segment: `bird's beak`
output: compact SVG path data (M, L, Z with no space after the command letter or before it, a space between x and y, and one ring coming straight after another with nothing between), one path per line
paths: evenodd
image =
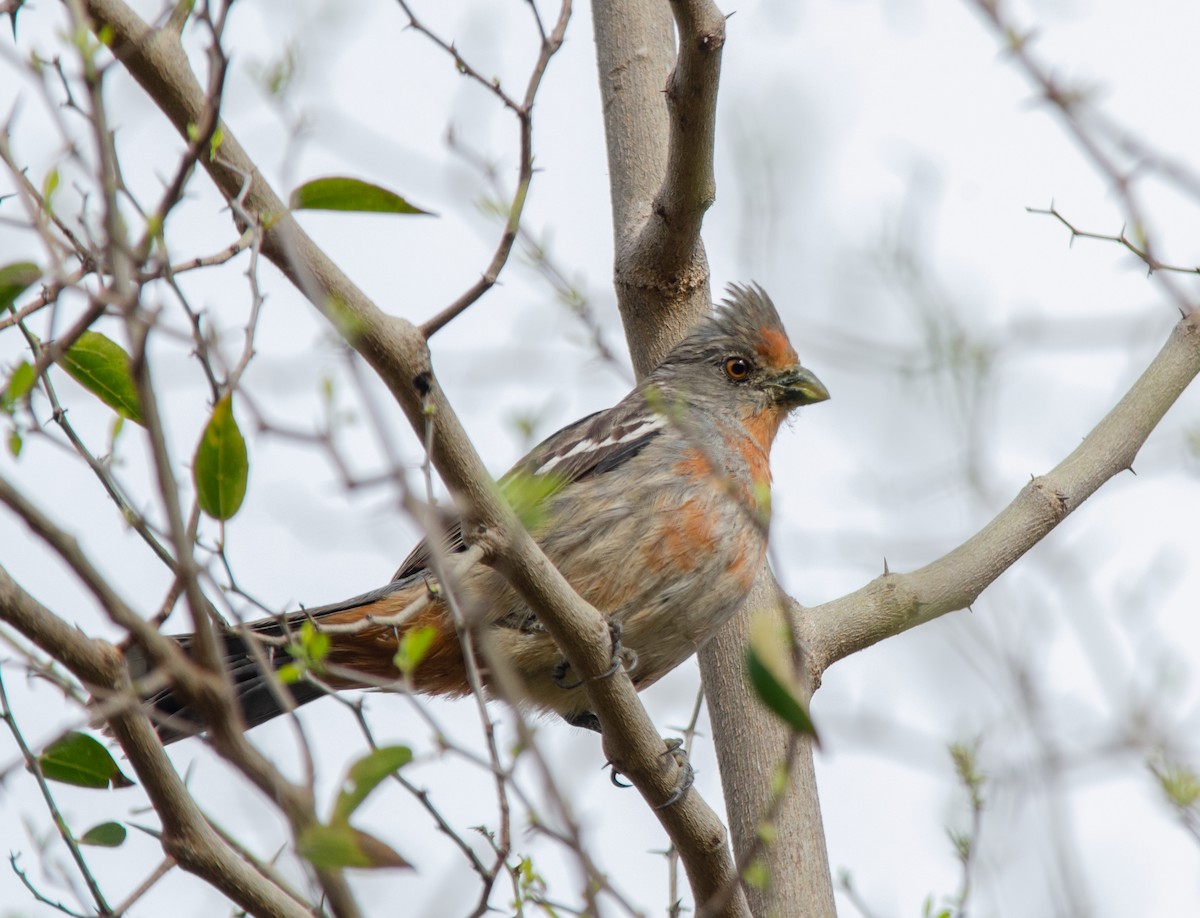
M769 384L779 402L794 406L811 405L831 398L826 386L811 372L800 365L779 375Z

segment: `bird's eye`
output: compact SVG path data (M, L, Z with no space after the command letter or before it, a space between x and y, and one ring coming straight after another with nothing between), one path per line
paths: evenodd
M725 360L723 367L725 374L732 380L738 382L743 381L748 378L752 370L752 366L750 362L744 358L740 357L730 357Z

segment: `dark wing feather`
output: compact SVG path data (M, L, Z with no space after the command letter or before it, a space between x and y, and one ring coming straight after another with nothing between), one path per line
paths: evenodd
M633 458L664 430L665 419L648 408L643 397L636 390L611 409L594 413L566 426L542 441L500 479L501 485L519 475L538 476L555 475L556 491L574 482L611 471ZM423 539L406 558L393 579L401 580L426 571L430 562L430 548L427 539ZM463 552L467 548L459 521L444 532L441 549L447 553Z

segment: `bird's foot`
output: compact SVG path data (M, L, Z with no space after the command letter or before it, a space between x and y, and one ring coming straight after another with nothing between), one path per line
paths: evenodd
M622 628L619 622L609 620L608 624L612 648L612 659L610 668L596 678L609 678L624 669L630 672L637 664L637 654L633 649L623 647L621 642ZM570 666L569 661L564 658L555 665L553 673L554 684L560 689L573 690L583 685L584 679L568 683L566 676Z
M661 804L655 809L664 809L673 805L681 800L694 783L695 772L683 747L683 740L676 738L664 741L666 748L662 755L664 757L671 757L677 765L679 770L677 782L667 799ZM611 768L610 780L615 787L628 788L632 785L621 780L621 774L611 762L606 762L604 767Z
M665 809L679 802L693 785L695 777L695 771L684 748L683 739L674 738L665 741L666 749L662 756L670 756L676 763L679 769L677 783L666 800L655 809Z

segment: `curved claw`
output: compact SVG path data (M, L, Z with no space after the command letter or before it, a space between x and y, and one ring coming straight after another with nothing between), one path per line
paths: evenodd
M662 756L672 756L679 768L679 777L675 787L665 802L655 807L657 809L664 809L673 805L681 800L692 786L695 778L695 772L683 747L683 741L677 738L665 741L667 747Z
M612 621L608 623L612 645L612 659L610 668L595 678L600 679L610 678L622 670L631 671L636 667L638 659L636 651L623 647L621 641L622 627L619 622ZM583 685L585 680L566 682L566 675L570 667L569 661L563 658L555 665L552 676L555 685L562 690L573 690Z
M621 781L621 773L613 766L611 762L606 762L603 767L612 768L610 775L610 782L616 787L624 789L632 787L632 784Z
M694 784L695 772L683 747L683 743L681 739L674 738L664 741L667 749L660 755L672 757L679 768L678 780L670 795L662 804L656 806L655 809L664 809L678 803ZM609 779L615 787L626 788L633 786L621 780L621 774L610 762L606 762L604 767L613 768Z
M555 685L559 688L565 690L571 690L579 687L583 685L583 680L568 683L565 678L566 674L570 667L569 661L564 658L555 665L552 676Z
M621 647L619 643L615 646L611 666L607 671L599 675L596 679L605 679L610 678L622 670L630 671L637 665L638 657L637 652L629 648Z

